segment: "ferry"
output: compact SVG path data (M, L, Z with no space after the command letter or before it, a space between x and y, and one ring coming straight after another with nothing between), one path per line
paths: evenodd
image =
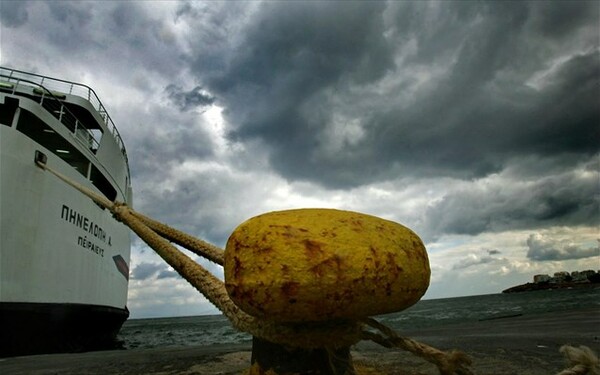
M48 166L113 201L117 200L132 205L132 192L127 153L122 139L110 116L94 91L86 85L0 66L0 356L95 350L113 346L118 332L129 315L127 303L130 256L130 231L106 210L52 174L36 166L36 161L44 161Z

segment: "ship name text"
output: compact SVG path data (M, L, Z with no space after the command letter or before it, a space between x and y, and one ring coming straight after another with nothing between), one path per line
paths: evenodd
M61 218L78 227L104 242L106 242L107 237L106 233L103 228L102 228L86 217L78 212L63 204L61 212ZM109 241L110 243L110 236Z
M97 245L87 239L87 236L78 236L78 245L95 253L101 256L102 258L104 255L104 249Z
M87 234L78 236L77 241L77 245L94 253L104 258L104 247L97 244L96 241L91 241L96 239L111 246L111 237L107 235L106 231L101 227L84 215L63 204L62 207L60 217L64 220L87 232Z

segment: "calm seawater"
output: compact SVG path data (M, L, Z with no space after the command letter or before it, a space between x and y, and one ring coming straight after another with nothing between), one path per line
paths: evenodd
M457 323L482 320L519 314L526 315L547 312L600 308L600 286L593 288L551 290L506 294L496 294L420 301L408 309L401 312L383 315L376 318L381 322L399 331L420 328L433 327ZM220 315L204 316L142 319L133 319L126 321L118 337L125 349L140 348L195 346L202 345L243 343L251 341L251 335L235 331L226 318Z

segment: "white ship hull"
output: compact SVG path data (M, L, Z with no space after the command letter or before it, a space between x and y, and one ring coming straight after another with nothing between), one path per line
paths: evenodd
M0 327L0 355L96 349L111 343L129 313L127 309L128 268L130 257L130 234L128 229L112 217L110 213L54 176L37 167L33 161L37 151L47 156L47 164L83 185L102 193L113 195L112 199L128 202L131 198L126 155L122 153L107 128L96 150L87 149L86 143L76 141L77 132L72 132L36 101L6 90L0 93L0 104L4 113L11 112L18 99L18 104L11 116L3 116L0 126ZM68 147L57 148L56 144L41 138L43 134L28 130L43 123L45 132L70 143ZM87 160L87 164L72 160L66 155L68 150ZM100 174L104 185L92 182ZM33 127L29 121L32 115L37 118Z

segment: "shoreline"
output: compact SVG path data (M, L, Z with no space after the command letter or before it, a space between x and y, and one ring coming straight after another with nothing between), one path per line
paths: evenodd
M600 282L595 281L593 282L569 282L555 283L541 282L535 283L528 282L528 283L515 286L509 288L502 291L503 294L512 293L519 293L535 291L546 290L573 289L597 288L600 287Z
M463 323L415 331L399 332L400 334L443 350L457 349L463 351L473 359L473 369L476 374L504 375L515 374L545 375L558 373L566 367L566 362L558 351L561 346L567 344L575 346L585 345L591 348L596 354L600 354L600 307L592 309L554 312L535 315L512 316L491 320ZM0 360L0 373L41 375L50 374L119 374L190 375L194 374L211 375L230 375L239 374L250 367L251 344L220 344L211 346L117 350L69 354L54 354L4 358ZM352 355L356 363L379 370L383 374L394 375L418 374L422 375L439 374L436 367L407 352L387 349L370 342L362 342L352 347Z

